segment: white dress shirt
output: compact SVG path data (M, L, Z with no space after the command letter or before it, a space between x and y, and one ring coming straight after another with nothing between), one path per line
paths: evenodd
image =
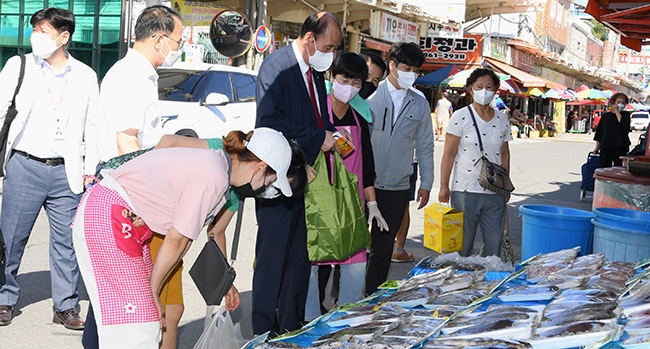
M70 96L68 86L72 67L69 60L63 69L56 71L44 60L39 59L40 67L40 74L34 95L42 97L35 99L26 119L23 131L19 133L13 145L13 149L19 150L41 158L59 158L63 156L66 127L70 111L63 99L76 98L76 96Z
M389 92L393 103L394 109L392 120L393 125L396 123L401 111L405 97L406 97L407 89L396 89L390 81L387 81L387 87Z
M118 155L116 133L130 129L138 129L138 142L141 148L155 146L162 136L162 125L157 107L158 97L158 75L152 65L142 54L135 50L129 49L125 57L114 64L107 73L100 86L100 99L102 106L102 115L98 123L98 156L100 161L106 161Z
M292 45L293 51L295 55L300 68L305 85L305 86L309 95L309 86L308 82L307 73L311 66L305 62L299 50L297 45L297 41L293 41ZM320 104L318 94L318 90L316 87L314 79L312 74L312 83L315 95L315 97L319 112L320 114Z

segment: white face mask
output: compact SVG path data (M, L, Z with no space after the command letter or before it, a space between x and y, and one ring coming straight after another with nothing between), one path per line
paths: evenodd
M47 35L43 33L37 32L33 32L30 38L32 49L32 53L37 57L42 59L46 59L50 57L62 44L57 46L55 41L63 34L61 33L54 41Z
M473 97L474 101L481 105L487 105L492 101L494 97L496 92L494 91L490 91L486 89L481 89L483 90L474 90L473 93Z
M347 103L355 97L359 93L360 89L352 85L344 85L339 83L338 81L334 80L332 88L332 92L334 96L338 100L343 103Z
M324 52L319 51L315 40L314 41L315 51L313 55L309 55L309 63L315 70L319 72L323 72L327 70L331 65L333 61L334 57L334 53L332 52L322 53Z
M624 111L626 105L624 104L617 104L617 106L619 111Z
M161 66L164 67L170 67L179 59L182 54L183 50L182 49L176 50L171 50L171 48L167 42L167 40L163 40L167 43L166 44L170 50L170 53L166 56L163 55L164 59L165 58ZM162 55L162 51L159 51L161 55Z
M413 72L405 72L398 69L396 69L397 73L397 80L398 84L401 89L408 89L412 87L417 77L417 74Z

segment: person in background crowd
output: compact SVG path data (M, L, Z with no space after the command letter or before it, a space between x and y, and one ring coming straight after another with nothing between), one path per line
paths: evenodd
M227 190L232 186L240 198L251 197L263 193L271 185L278 187L283 195L289 196L293 193L287 175L292 157L292 151L288 141L277 131L266 128L259 128L246 134L234 130L224 138L223 151L187 148L168 148L148 152L126 163L115 170L102 170L103 180L89 190L80 204L73 228L75 250L97 321L100 347L113 348L158 348L162 318L164 313L159 296L164 281L179 262L203 227L210 223L228 200ZM157 258L152 264L148 242L153 230L166 233Z
M446 128L449 120L449 118L453 111L452 105L448 98L449 97L448 92L444 91L442 94L441 98L436 104L434 112L435 119L435 123L437 130L436 136L436 140L439 140L441 135L444 141L444 136L446 132Z
M389 270L396 234L402 222L408 204L409 192L409 178L413 171L412 162L414 150L420 167L420 188L417 193L418 209L422 208L427 204L433 181L433 155L434 139L429 104L424 96L412 88L420 66L424 63L425 58L419 46L414 43L401 42L393 44L390 50L389 77L380 83L376 92L367 99L375 118L371 137L376 169L375 189L378 207L384 216L389 228L387 233L382 231L375 222L372 227L372 242L366 277L366 295L375 292L378 286L385 281Z
M466 86L468 93L472 95L474 102L469 106L456 111L451 117L441 164L440 185L438 200L443 203L450 202L452 207L464 213L463 242L462 256L470 256L473 252L475 234L479 226L483 235L484 247L483 256L500 255L501 240L504 224L506 205L509 195L505 197L480 187L479 180L481 170L480 158L484 155L492 162L501 165L508 171L510 167L510 154L508 141L513 140L508 117L502 112L489 106L499 86L499 78L491 69L475 69L467 79ZM485 153L481 154L477 134L470 112L474 115L481 137Z
M52 298L54 305L53 322L74 330L82 330L85 323L78 313L78 288L79 270L72 241L71 223L85 185L84 175L93 175L97 164L96 145L96 122L99 112L99 94L96 74L91 68L75 59L66 49L75 31L75 18L70 11L58 8L45 8L33 14L30 20L33 30L31 36L32 53L25 55L25 70L23 83L16 98L17 115L9 129L4 171L6 175L3 188L0 226L6 246L6 263L0 274L0 327L11 324L21 288L16 279L21 260L34 224L42 207L46 210L50 226L50 269ZM17 55L9 59L0 75L0 123L2 124L12 100L20 72L21 60Z
M518 104L514 109L512 112L512 116L510 119L510 123L518 129L518 134L520 138L525 138L526 134L525 132L526 124L526 119L525 115L521 112L521 106Z
M572 129L573 125L573 121L575 118L576 113L575 110L570 110L567 115L566 122L566 132L570 131Z
M100 94L103 112L98 123L100 127L98 149L100 164L99 168L107 161L112 158L156 145L161 137L162 122L157 109L158 97L158 75L155 69L162 66L171 66L181 56L184 44L183 31L180 15L171 8L159 4L145 8L138 17L134 28L135 42L132 49L128 50L126 56L113 65L102 80ZM161 348L176 348L178 324L184 310L182 291L168 292L167 284L163 289L166 307L165 328L163 335ZM97 342L94 319L90 318L83 340L87 347L96 347ZM152 238L151 248L154 259L165 237L155 232ZM170 280L181 281L182 264L179 264ZM90 308L89 315L95 310Z
M259 70L256 87L257 118L255 127L269 127L282 132L287 138L296 142L305 153L308 163L313 164L320 150L326 152L337 148L333 133L337 131L329 121L323 72L329 68L342 41L341 24L335 16L327 12L318 12L309 16L302 25L299 38L265 58ZM256 246L256 263L253 276L252 307L252 324L254 335L271 331L270 337L300 328L304 319L310 272L310 264L307 251L307 233L306 229L304 195L297 195L290 198L280 198L269 200L256 200L258 230Z
M362 57L353 52L346 52L337 58L331 69L332 91L328 97L328 108L330 121L339 130L345 129L351 135L355 150L342 160L348 171L358 177L359 194L363 206L367 206L369 215L368 221L377 220L380 227L384 230L388 229L375 200L374 180L375 176L373 154L368 123L356 113L349 103L352 98L357 95L368 73L367 65ZM321 282L319 275L319 269L331 270L331 265L340 265L340 275L338 299L339 304L353 303L359 301L363 295L367 256L365 247L345 260L314 263L311 269L310 285L307 300L305 320L310 321L321 315L323 309L324 287L327 282Z
M366 53L361 55L366 61L368 69L368 75L367 79L363 83L359 95L362 99L366 99L374 93L380 81L384 79L386 72L387 67L383 59L378 55L374 53Z
M500 94L497 89L497 91L495 97L493 101L495 103L491 104L495 109L496 109L505 113L509 113L509 109L505 102L500 98Z
M593 138L596 142L594 150L594 153L600 154L599 159L599 167L622 166L622 161L619 157L627 155L631 143L629 137L630 125L631 121L630 116L630 112L624 110L629 101L629 97L623 93L616 93L609 100L614 106L611 111L603 113Z

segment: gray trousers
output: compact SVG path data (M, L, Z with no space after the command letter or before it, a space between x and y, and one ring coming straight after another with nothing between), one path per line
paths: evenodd
M475 237L477 229L480 228L484 245L483 256L500 255L501 242L504 225L506 204L504 196L496 194L484 194L453 191L450 197L450 203L452 207L464 212L463 245L462 256L468 256L472 255Z
M79 270L73 246L71 225L81 194L75 194L70 190L65 172L65 165L52 166L30 159L18 154L13 154L7 164L2 196L2 210L0 218L0 228L6 243L6 266L0 273L0 305L16 306L20 289L17 279L18 270L30 235L41 208L45 208L50 226L50 247L49 251L51 286L51 291L55 311L61 311L76 307L79 299L77 285L79 278Z

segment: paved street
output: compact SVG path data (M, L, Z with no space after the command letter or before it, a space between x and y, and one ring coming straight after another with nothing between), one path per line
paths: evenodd
M591 199L579 203L580 168L589 151L593 149L592 135L567 134L551 139L527 140L516 140L511 143L512 165L512 176L516 189L509 204L509 225L516 258L520 257L521 235L521 220L518 216L518 207L523 204L542 204L563 206L591 210ZM21 298L17 308L17 316L9 327L0 327L1 348L81 348L81 332L70 331L52 323L48 253L48 224L45 214L41 214L37 222L26 250L19 277L22 288ZM252 202L248 202L246 206L238 260L236 266L238 275L235 284L241 292L242 306L233 314L241 323L244 336L252 336L250 320L251 290L256 227ZM184 276L184 292L186 303L186 311L181 323L179 348L191 348L201 334L205 309L203 301L187 273L187 267ZM434 252L422 247L423 229L423 211L416 210L416 203L411 203L412 217L407 249L415 253L416 261ZM201 237L185 256L186 266L191 266L206 239ZM404 277L413 264L407 263L392 266L390 278L398 279ZM86 313L89 298L81 285L82 302L82 315ZM440 163L443 142L436 142L435 159L436 166ZM437 199L438 177L433 189L432 202ZM634 133L630 135L634 145L640 133Z

